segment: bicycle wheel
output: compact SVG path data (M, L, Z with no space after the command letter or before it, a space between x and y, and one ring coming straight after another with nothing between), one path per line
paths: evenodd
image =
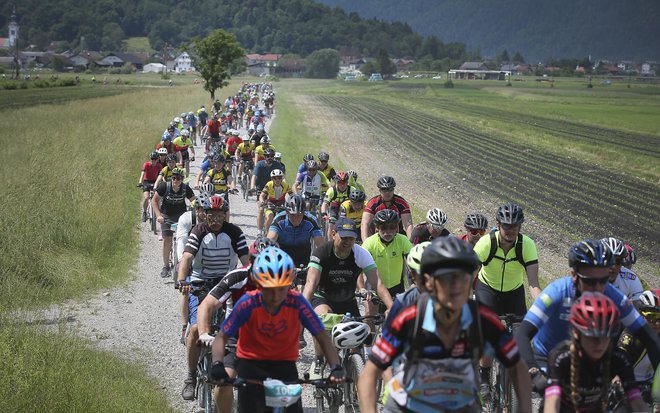
M155 234L157 234L157 228L156 230L157 224L157 220L154 213L151 203L151 198L148 205L147 214L148 218L150 222L151 231Z
M504 384L504 408L507 413L519 413L518 404L518 398L512 382L511 378L507 372L503 368Z
M344 383L343 387L344 405L344 409L345 413L359 413L359 406L357 388L357 380L364 367L364 361L361 355L357 354L353 354L346 360L345 364L346 378L349 379L350 383Z
M317 409L319 413L339 413L339 408L342 403L341 390L332 388L328 388L323 390L317 389L315 394L315 398Z
M197 380L198 386L197 397L200 408L204 409L205 413L215 413L214 404L212 398L212 386L207 381L211 358L211 352L207 352L201 356L198 363L197 374Z
M247 202L249 197L249 193L248 178L247 174L244 173L242 177L242 187L244 200Z

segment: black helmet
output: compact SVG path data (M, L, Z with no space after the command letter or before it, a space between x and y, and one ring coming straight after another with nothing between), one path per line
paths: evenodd
M376 213L373 219L374 224L377 226L388 223L399 223L399 216L397 212L393 210L389 209L384 209L377 212Z
M471 229L486 230L488 227L488 222L487 218L483 215L479 213L472 213L467 215L464 224L465 228Z
M445 273L461 270L469 273L473 272L482 264L470 244L453 236L442 237L435 238L428 247L424 250L421 260L421 273L425 273L433 276L439 276Z
M212 159L215 162L225 162L225 158L222 154L218 153L214 155Z
M516 225L524 222L524 216L522 207L512 202L506 204L499 207L497 212L496 219L498 223L505 224Z
M166 160L167 161L177 161L178 159L178 157L176 153L171 153L167 155Z
M275 152L273 148L269 147L269 148L264 149L264 156L269 157L273 157L275 156Z
M312 169L318 170L318 164L315 160L311 160L307 162L306 161L305 166L307 170Z
M389 176L383 176L378 179L377 183L377 187L380 189L388 189L393 188L397 185L393 177Z
M152 151L150 154L150 158L151 160L155 160L159 158L159 155L157 151Z
M313 154L306 154L303 156L303 160L305 163L311 160L314 160L314 158Z
M291 196L286 202L286 210L288 213L295 214L303 213L305 209L305 205L304 201L300 195L296 194Z
M358 189L352 189L349 195L349 199L352 201L361 202L365 200L366 199L366 195L362 190Z
M320 152L318 155L319 162L320 161L328 161L330 156L329 155L328 153L324 152Z
M575 243L570 247L568 260L569 262L569 267L577 270L580 267L611 267L614 263L614 257L610 248L604 244L599 240L588 239Z

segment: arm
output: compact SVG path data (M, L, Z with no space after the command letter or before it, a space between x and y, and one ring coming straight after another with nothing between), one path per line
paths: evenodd
M538 274L539 264L535 263L526 267L526 271L529 284L529 288L532 295L532 299L535 300L541 292L538 278Z
M249 263L249 255L244 255L240 257L239 258L239 259L243 266L247 266Z
M163 183L163 175L161 174L159 174L156 181L155 180L154 187L156 187L157 188L162 181Z
M278 237L278 233L274 231L269 231L267 234L267 238L268 238L276 242L277 242Z
M251 178L250 189L253 190L255 189L256 185L256 171L253 171L252 177Z
M366 211L363 214L361 222L361 237L363 241L367 239L369 236L369 229L371 225L374 215Z
M406 213L401 215L401 220L404 231L405 230L407 238L410 239L410 238L412 234L413 226L412 221L412 217L410 213ZM363 222L364 220L364 215L363 217Z
M327 359L329 364L332 365L340 364L341 362L338 354L337 349L332 342L330 337L326 331L323 331L314 337L320 346Z
M514 366L507 369L507 373L512 377L515 390L518 397L518 411L522 413L532 413L532 407L531 398L532 388L526 363L521 358Z
M159 192L154 192L154 194L152 200L152 207L156 215L158 222L162 224L164 221L164 217L163 217L160 209L160 205L161 197L158 193Z
M145 174L144 170L142 170L140 175L139 182L138 180L140 186L141 185L143 184L144 176L144 172Z
M647 350L647 353L653 365L653 369L657 369L660 361L660 335L656 334L655 332L649 324L645 322L643 326L639 329L633 332L634 336L642 342Z
M560 395L559 395L553 394L555 395L546 395L544 399L544 408L543 412L546 413L559 413L560 409Z
M308 269L307 277L303 292L303 296L310 302L314 293L316 290L320 280L321 274L318 268L312 267L314 266L309 266Z
M222 331L218 331L214 340L212 348L212 358L213 362L220 361L221 363L224 359L225 351L225 347L228 340L228 336L223 333Z
M360 412L365 413L376 413L376 383L378 379L382 374L383 370L381 370L370 360L368 360L359 378L357 385L359 398Z
M199 188L200 184L201 179L202 181L203 172L201 169L200 170L197 175L195 181L195 188Z
M376 291L378 296L383 302L386 305L387 309L390 309L393 303L392 298L388 290L381 281L381 280L378 274L377 268L373 268L365 272L365 276L367 277L367 280L372 287L376 285Z
M317 236L313 238L314 247L316 248L320 247L323 244L324 240L322 236Z
M211 321L212 315L221 307L223 303L222 303L214 297L209 294L200 304L198 307L197 320L198 331L200 336L206 334L210 334Z
M539 368L539 366L534 357L531 345L531 341L538 331L538 329L530 322L524 319L514 334L516 342L518 346L521 357L530 369L534 367Z

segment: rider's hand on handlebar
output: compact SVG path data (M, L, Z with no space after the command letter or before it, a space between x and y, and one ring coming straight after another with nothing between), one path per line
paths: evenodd
M541 394L544 394L545 390L548 385L548 378L546 374L541 370L537 368L535 370L533 367L530 371L533 387L534 390Z
M220 381L229 379L229 377L225 369L224 363L221 361L217 361L212 364L210 371L210 378L215 381Z
M177 287L182 294L187 294L189 293L191 288L190 284L180 284L178 280L177 283Z
M332 366L328 380L333 383L340 383L344 382L346 373L345 370L341 365L337 364L337 365Z
M161 215L160 215L157 217L157 221L159 224L163 224L164 222L165 221L163 216Z
M214 336L212 336L207 333L201 335L198 340L199 344L205 346L212 346L214 340Z
M364 288L362 288L361 290L360 288L359 294L368 302L370 302L372 300L372 296L371 291L368 290Z
M143 186L143 184L142 183L138 183L137 186L138 188L142 188Z

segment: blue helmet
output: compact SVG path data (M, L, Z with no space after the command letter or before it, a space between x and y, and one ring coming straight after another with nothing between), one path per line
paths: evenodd
M255 282L263 288L289 287L293 283L296 275L295 270L295 265L291 257L285 252L279 248L275 247L266 247L255 259L252 269L252 276Z
M588 239L575 243L570 247L568 261L569 259L569 267L576 269L579 267L611 267L614 263L614 257L610 248L599 240Z

